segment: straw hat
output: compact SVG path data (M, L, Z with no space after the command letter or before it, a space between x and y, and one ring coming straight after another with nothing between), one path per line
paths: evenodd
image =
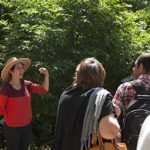
M8 81L10 78L9 72L10 68L12 68L15 64L20 63L24 64L24 71L26 71L29 67L31 64L31 60L27 58L22 58L18 59L15 57L13 57L9 59L6 63L6 64L1 73L1 76L2 80Z

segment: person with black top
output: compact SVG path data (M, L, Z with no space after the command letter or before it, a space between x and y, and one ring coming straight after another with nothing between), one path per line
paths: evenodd
M137 79L135 77L135 62L133 62L131 66L131 71L132 71L130 76L127 77L122 79L121 82L121 84L127 82Z
M56 122L55 132L53 145L52 146L52 150L80 150L81 148L81 136L83 128L83 124L86 111L90 97L94 90L98 87L102 87L104 82L105 76L105 71L102 65L99 61L94 58L87 58L83 60L82 60L80 64L77 66L75 74L74 79L73 85L67 88L62 94L59 102L57 115ZM119 131L119 125L116 118L115 119L116 113L112 103L112 95L109 93L106 97L106 99L102 107L102 110L100 115L98 118L98 131L101 136L106 139L114 139L117 135Z

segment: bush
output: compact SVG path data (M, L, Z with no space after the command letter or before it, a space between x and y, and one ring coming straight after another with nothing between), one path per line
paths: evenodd
M150 42L148 10L145 6L144 9L132 12L131 7L125 3L121 3L117 0L107 1L109 0L59 0L55 1L51 0L9 0L11 1L2 0L0 3L0 15L1 13L0 22L1 31L0 50L1 59L0 69L2 69L7 59L13 56L20 57L29 57L32 61L32 65L25 75L25 79L30 80L36 83L42 83L43 77L37 72L38 68L42 66L48 68L50 75L50 89L49 93L41 96L37 95L32 95L33 119L33 133L31 145L31 149L38 148L45 145L51 146L55 125L56 112L59 98L63 90L72 83L75 69L77 65L83 58L90 57L96 57L105 67L107 74L105 85L105 88L114 93L122 78L130 74L130 66L139 54L150 49L149 42ZM3 147L3 143L1 139L0 146Z

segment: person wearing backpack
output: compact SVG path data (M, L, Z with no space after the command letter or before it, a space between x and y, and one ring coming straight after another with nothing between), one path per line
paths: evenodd
M122 141L126 142L127 146L128 146L128 150L136 150L136 147L139 134L141 127L142 124L145 119L150 113L150 53L144 53L138 57L135 63L135 68L134 72L136 80L124 83L119 86L114 96L113 101L115 108L120 109L123 114L123 120L122 137Z
M131 74L130 76L126 77L121 80L120 84L124 84L123 83L135 80L135 74L134 76L135 70L134 72L135 68L135 59L132 63L130 70ZM124 116L123 112L120 112L120 109L118 113L119 113L118 117L119 115L118 119L118 123L119 121L120 128L123 128L123 114Z

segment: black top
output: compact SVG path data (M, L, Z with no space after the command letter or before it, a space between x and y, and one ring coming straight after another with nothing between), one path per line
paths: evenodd
M69 87L63 92L60 98L58 109L58 112L57 116L55 133L54 142L52 148L52 150L80 150L80 145L81 145L80 141L82 130L83 122L86 110L86 109L90 96L94 89L88 90L90 91L85 91L80 87L75 88ZM115 114L115 110L112 104L112 95L108 95L105 102L104 103L101 114L99 120L100 121L103 117L113 113Z
M121 80L121 84L127 82L134 80L130 77L132 76L127 76L129 77L124 78Z

